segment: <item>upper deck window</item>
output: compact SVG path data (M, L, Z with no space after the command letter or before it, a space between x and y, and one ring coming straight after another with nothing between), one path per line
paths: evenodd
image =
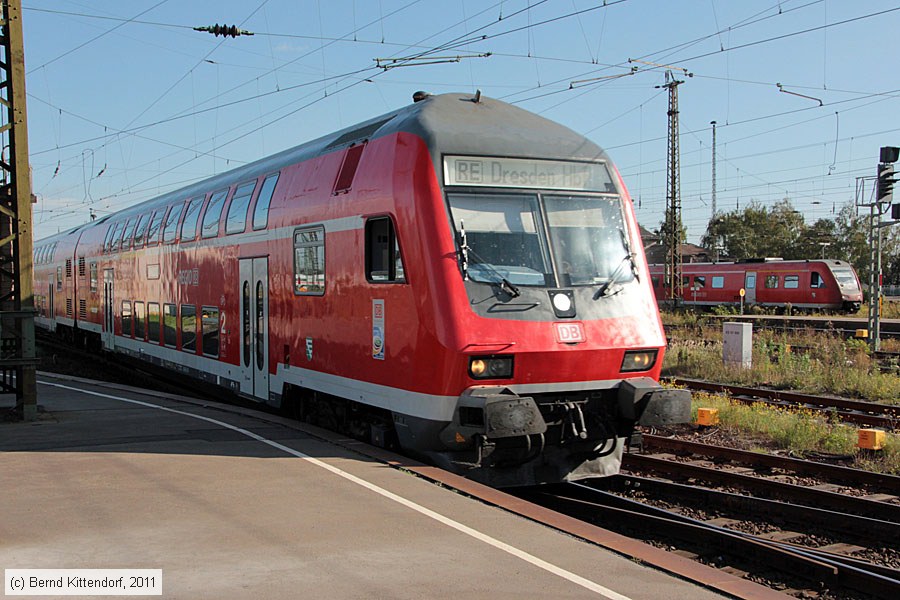
M174 242L177 236L177 231L178 223L184 207L184 203L173 205L166 214L162 228L162 238L163 243L168 244Z
M150 214L146 213L141 215L137 224L134 235L134 247L137 248L143 245L147 228L150 218Z
M458 156L449 155L444 157L444 183L448 186L479 186L513 188L524 188L613 193L617 192L605 163L597 163L490 157Z
M115 228L116 228L117 224L113 223L108 226L108 228L104 240L103 247L103 251L106 252L110 251L112 241Z
M259 193L254 210L252 226L254 230L263 229L267 226L268 220L268 211L275 187L279 177L279 172L265 178Z
M197 232L197 224L199 217L199 212L205 196L200 196L191 199L186 208L181 230L181 236L180 238L181 242L195 240Z
M229 190L225 189L217 192L212 195L207 206L206 211L203 218L201 234L203 238L214 237L218 234L219 222L224 203Z
M130 249L134 230L136 223L136 219L129 219L126 223L123 233L120 246L120 251L126 251Z
M227 234L239 233L243 232L246 226L247 215L250 202L257 182L251 181L239 186L235 192L228 210L225 229Z
M146 242L147 246L157 245L159 241L159 235L162 225L163 219L165 215L165 207L157 209L150 220L146 234Z

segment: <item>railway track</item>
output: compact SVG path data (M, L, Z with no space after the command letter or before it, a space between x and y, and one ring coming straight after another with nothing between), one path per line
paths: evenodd
M694 390L723 394L727 394L735 400L748 404L761 403L790 408L803 408L824 413L830 417L834 414L844 421L861 425L893 430L900 427L900 406L875 403L828 396L822 396L786 391L707 382L690 379L675 378L670 381L679 386Z
M857 330L868 328L867 319L835 315L831 316L806 316L802 317L785 315L706 315L704 319L711 323L717 323L727 321L735 321L752 322L755 329L776 329L780 331L815 331L839 334L847 338L855 337ZM900 319L882 319L880 329L882 339L895 338L900 337Z
M522 498L595 524L668 545L674 544L681 555L686 554L729 573L757 580L765 580L775 587L802 597L870 597L892 599L900 596L900 570L851 557L835 551L839 547L814 548L780 540L770 532L764 535L756 535L721 525L721 516L710 519L695 518L584 484L567 484L528 490L519 494ZM618 475L610 481L628 482L628 478Z
M900 596L900 477L853 469L837 465L752 452L653 435L643 435L643 454L626 454L622 475L582 483L530 489L520 494L522 498L600 526L666 546L683 555L746 578L765 581L772 586L801 597L856 598L895 598Z
M679 456L699 456L709 458L720 466L726 462L738 465L751 466L757 470L764 470L768 473L782 474L789 473L814 477L832 482L863 487L874 492L900 496L900 476L874 472L821 462L756 452L656 435L643 434L642 441L644 451L666 452Z

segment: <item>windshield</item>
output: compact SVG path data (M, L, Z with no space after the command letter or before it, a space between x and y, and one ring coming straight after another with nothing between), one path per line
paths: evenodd
M562 285L594 285L608 282L615 274L617 284L634 280L632 268L622 268L623 261L630 260L630 251L625 236L621 204L617 198L573 196L545 196L544 200L549 232L556 263L560 271Z
M833 271L835 277L841 288L849 288L855 290L859 289L858 287L856 278L853 272L849 269L834 268Z
M452 193L448 195L454 226L458 234L465 233L468 278L477 282L501 283L503 279L514 285L550 286L557 285L551 265L551 251L561 286L590 286L626 283L634 279L632 258L625 231L622 206L618 197L595 196L475 193ZM546 236L545 231L549 232L549 243Z
M501 278L515 285L552 285L552 270L542 234L543 229L536 195L524 194L457 193L448 195L454 226L458 233L465 232L468 255L468 276L473 281L498 283Z

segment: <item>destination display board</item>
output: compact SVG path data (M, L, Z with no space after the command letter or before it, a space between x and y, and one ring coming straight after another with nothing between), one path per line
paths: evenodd
M615 193L615 188L605 163L601 162L596 163L546 160L448 155L444 157L444 182L446 186L475 186L513 188L524 188Z

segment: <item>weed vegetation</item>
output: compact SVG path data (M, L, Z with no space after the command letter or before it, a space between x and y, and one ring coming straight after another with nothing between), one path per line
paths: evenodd
M788 452L794 455L805 456L826 454L850 459L852 467L893 474L900 474L900 436L888 433L884 448L877 452L862 451L857 448L858 430L855 426L844 424L807 410L798 410L773 407L762 404L747 405L725 397L698 392L693 394L693 415L695 419L699 407L719 409L719 427L734 435L756 441L757 446Z
M846 339L837 334L817 332L810 330L756 330L753 334L752 368L724 364L722 358L722 326L720 322L710 323L691 313L664 313L663 319L670 343L663 364L663 377L700 378L717 382L795 390L808 393L837 395L884 403L900 405L900 370L896 362L880 362L872 357L864 340ZM885 350L895 349L897 342L886 343L881 347Z

